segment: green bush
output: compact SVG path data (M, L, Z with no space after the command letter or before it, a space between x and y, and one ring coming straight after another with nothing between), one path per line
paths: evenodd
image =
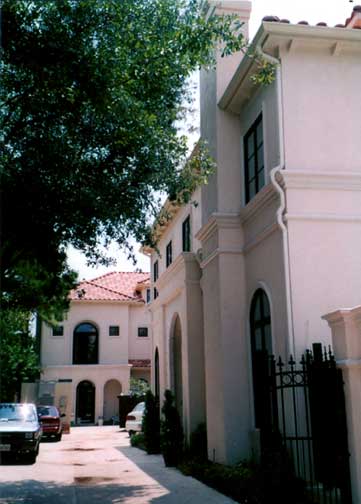
M183 444L184 436L180 416L174 404L174 396L170 390L165 390L165 399L162 408L161 431L161 450L164 460L166 466L177 466L181 460L183 452Z
M160 453L160 423L159 408L155 397L150 390L147 390L145 398L145 408L142 423L142 429L144 436L144 441L146 450L148 454L155 454Z
M191 433L190 437L189 446L189 450L188 450L190 458L196 458L200 460L207 460L207 430L206 423L200 423L195 430Z
M136 433L131 436L130 441L131 446L139 448L145 450L145 443L144 434L140 432L138 433Z

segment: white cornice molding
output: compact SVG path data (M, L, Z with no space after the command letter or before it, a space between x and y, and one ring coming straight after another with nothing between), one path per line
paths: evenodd
M241 209L240 218L242 223L246 223L252 220L258 216L271 201L278 199L278 195L271 183L269 183L260 190L251 200L246 206Z
M207 258L202 261L200 265L201 269L203 269L215 259L221 255L241 255L243 254L243 250L244 249L235 247L236 248L218 248L213 251Z
M284 183L286 189L305 189L328 190L351 191L361 191L361 166L360 169L360 173L350 172L321 172L294 170L286 170L282 171L282 176Z
M342 215L334 213L287 213L284 218L285 222L292 221L321 221L344 222L361 222L361 213L357 215L356 214Z
M157 281L154 285L159 291L172 280L173 277L180 271L185 268L187 263L198 262L196 256L193 252L183 252L177 256L177 257L172 263L160 276Z
M361 30L332 27L301 25L276 22L262 22L250 46L250 52L254 51L256 47L261 47L266 52L271 53L270 47L273 45L278 45L282 39L292 47L295 45L293 40L317 42L322 41L326 42L326 49L335 55L339 52L340 43L337 47L337 42L342 42L342 48L352 47L352 49L361 50ZM224 110L229 110L235 113L239 113L240 108L259 87L250 84L250 76L257 71L257 62L255 58L250 58L246 55L241 61L225 91L218 103L219 107Z
M240 215L239 213L213 213L207 223L197 232L195 236L199 241L204 242L206 241L220 229L233 229L240 228L241 224Z

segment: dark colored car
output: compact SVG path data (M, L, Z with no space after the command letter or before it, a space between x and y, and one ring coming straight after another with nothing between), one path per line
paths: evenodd
M0 455L14 455L18 458L20 458L28 463L35 463L39 450L39 445L42 433L42 429L37 416L36 405L29 403L0 403Z
M61 418L65 416L60 414L59 410L55 406L41 405L37 405L37 412L39 420L42 426L43 437L53 437L56 441L60 441L62 437L62 423Z

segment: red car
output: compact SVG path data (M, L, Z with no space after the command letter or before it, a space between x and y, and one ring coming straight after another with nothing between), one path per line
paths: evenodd
M37 410L38 417L42 427L43 437L54 437L56 441L60 441L62 436L62 425L61 418L65 416L64 414L61 415L58 409L54 406L38 405Z

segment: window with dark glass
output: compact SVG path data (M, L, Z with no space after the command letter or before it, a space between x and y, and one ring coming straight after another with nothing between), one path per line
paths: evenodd
M190 252L191 250L191 245L190 224L190 216L189 216L183 221L182 228L182 248L183 252Z
M170 241L166 247L166 267L168 267L172 262L172 241Z
M64 327L61 325L59 325L52 328L52 335L55 336L63 336L64 334Z
M153 291L153 299L155 300L158 296L158 292L156 288L154 288Z
M110 325L112 326L109 326L109 336L119 336L120 332L119 331L119 326L114 325Z
M139 327L138 330L138 337L148 337L148 328L146 327Z
M155 262L153 266L153 281L156 282L158 278L159 274L159 271L158 260L156 261Z
M267 386L269 358L272 353L271 313L268 297L263 289L258 289L254 295L251 306L250 320L251 338L252 366L254 397L255 419L256 427L264 431L269 428L271 416L271 408L269 392Z
M263 130L262 113L256 120L244 137L244 154L245 176L245 191L246 203L248 203L260 190L265 184L264 156L263 137Z
M151 297L151 290L148 288L147 287L146 294L146 302L149 303L150 303Z
M76 327L74 331L73 342L73 364L98 364L98 332L95 326L89 323L82 323Z

